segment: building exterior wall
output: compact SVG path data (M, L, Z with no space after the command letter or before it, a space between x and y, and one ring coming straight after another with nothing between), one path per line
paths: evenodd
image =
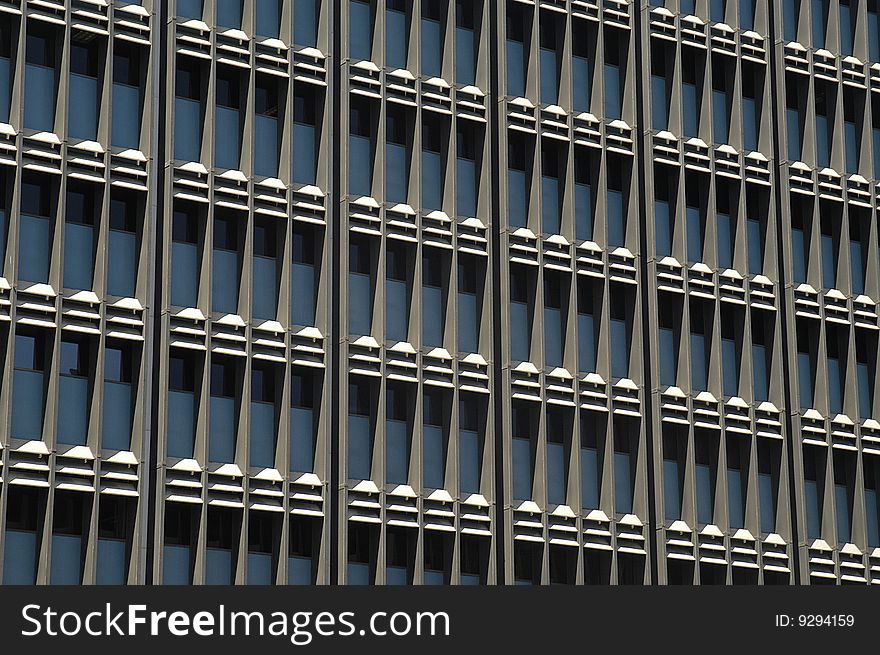
M782 0L630 2L441 0L166 0L96 4L0 0L0 546L3 583L384 584L714 584L873 583L880 550L877 345L880 275L876 213L880 128L874 92L880 89L880 10L871 3Z

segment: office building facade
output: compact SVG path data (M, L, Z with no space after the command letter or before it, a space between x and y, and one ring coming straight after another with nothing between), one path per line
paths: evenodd
M0 417L0 576L5 584L864 584L880 582L880 402L878 395L880 135L880 6L839 0L542 0L141 0L0 0Z

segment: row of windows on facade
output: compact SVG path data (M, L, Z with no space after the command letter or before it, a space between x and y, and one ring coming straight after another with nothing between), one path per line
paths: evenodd
M787 158L792 161L802 161L811 153L818 168L841 166L846 174L858 173L865 157L862 146L862 130L870 126L870 138L873 178L880 178L880 104L873 100L866 99L865 94L855 89L847 88L838 91L836 84L818 80L814 82L813 101L809 95L809 84L798 76L788 73L785 80L785 107ZM837 116L838 94L842 94L843 101L842 134ZM869 102L871 109L871 124L867 127L864 112ZM813 128L807 129L808 113L814 117ZM842 143L842 161L837 165L836 153L840 153Z
M112 48L112 97L103 102L101 87L108 46L94 39L94 35L88 32L75 31L71 39L66 64L69 68L68 81L67 134L73 139L96 140L103 106L110 112L110 143L115 147L139 149L143 105L146 50L130 43L114 42ZM27 27L25 46L23 126L28 129L54 132L58 99L61 44L63 40L63 30L47 27L43 21L30 21ZM14 64L12 48L14 31L10 17L0 17L0 122L9 123Z
M63 220L59 224L54 217L60 213L58 185L50 177L25 172L19 187L20 198L17 231L17 279L24 282L49 283L54 243L63 242L61 285L68 289L90 290L95 287L96 259L105 254L106 291L111 296L133 297L136 292L140 244L139 226L143 210L143 201L138 194L114 189L109 192L108 224L101 226L104 187L68 180L63 198ZM10 225L8 221L12 181L9 175L0 174L0 262L5 260ZM104 250L98 251L99 238L104 230Z
M51 536L47 545L42 543L42 529L47 501L47 492L14 488L9 491L3 549L3 584L32 584L36 583L41 551L49 551L49 584L82 584L89 543L91 508L87 495L75 492L54 492ZM96 584L126 584L133 552L136 502L112 496L102 496L99 500L94 569ZM205 549L204 580L205 584L229 584L233 583L242 519L241 513L226 509L210 508L208 512L204 538ZM191 583L198 526L197 510L171 503L166 507L163 582L167 584L187 584ZM278 561L281 520L272 514L253 511L248 514L246 548L247 584L272 584L275 580L274 569ZM316 568L313 557L319 542L320 522L302 518L290 518L288 532L288 584L314 584Z
M861 33L866 37L867 55L869 62L880 62L880 5L874 0L867 2L865 25L861 24L859 5L848 0L841 0L837 4L838 11L836 25L832 21L831 0L783 0L782 7L783 36L786 42L796 41L809 42L814 49L835 49L842 57L853 56L858 45L855 37ZM739 0L732 2L725 0L707 0L708 17L711 22L729 23L735 15L738 19L737 25L741 31L756 30L756 17L767 11L766 4L755 0ZM677 10L682 15L696 15L698 9L697 0L679 0ZM665 0L651 0L651 6L665 6L674 4ZM833 29L837 29L837 41L834 41ZM808 31L799 33L802 24ZM667 6L671 11L675 6Z
M414 298L413 282L417 258L414 251L401 244L388 242L385 249L385 310L384 315L385 339L392 342L413 341L410 328L412 308L418 306L421 316L421 346L426 347L443 347L449 345L447 322L447 298L450 293L451 267L453 260L457 260L457 275L455 299L457 350L464 353L478 352L481 322L483 291L486 276L485 263L477 256L458 254L455 258L440 249L424 249L421 259L421 293L419 298ZM353 238L349 246L348 308L348 334L361 336L372 334L379 244L368 238Z
M868 545L878 546L877 459L863 455L864 526L854 526L856 456L836 454L827 472L824 449L805 447L803 454L805 506L808 538L821 538L825 488L830 471L837 542L850 542L854 531L864 529ZM747 481L750 456L748 444L732 436L724 445L706 435L696 435L693 472L690 478L697 502L694 510L699 525L713 523L719 472L718 448L725 448L724 484L727 498L727 519L732 529L743 528L750 501ZM34 584L37 575L46 493L14 487L7 502L3 584ZM56 491L53 507L49 580L54 584L79 584L82 580L89 524L89 508L84 494ZM135 502L121 498L100 498L95 572L98 584L122 584L126 579L132 544ZM195 546L198 541L198 509L170 502L165 509L162 581L167 584L189 584L193 578ZM242 517L235 510L210 508L206 523L204 577L206 584L230 584L234 579ZM281 526L278 517L254 511L248 514L247 583L270 584L275 580ZM664 432L662 469L664 520L679 520L685 491L686 439L672 430ZM757 505L762 533L775 532L781 450L777 443L760 442L757 448ZM319 542L319 522L292 517L288 533L288 584L309 584L315 581L314 553ZM348 568L349 584L369 584L376 572L377 529L361 525L349 527ZM413 580L414 539L404 530L387 530L386 584L407 584ZM425 534L424 584L449 583L452 538L446 535ZM631 460L627 446L619 447L616 440L613 455L615 505L618 512L632 511ZM475 537L461 538L461 584L480 584L485 578L486 544ZM597 463L603 452L588 437L581 449L582 489L589 507L594 507L599 493L601 468ZM553 442L547 434L548 479L552 468L558 469L557 479L564 479L564 443ZM514 477L528 466L521 461L531 446L528 438L514 437ZM531 567L517 551L515 558L517 583L529 583ZM514 405L514 429L518 432L519 415L530 413ZM556 493L565 486L550 483L550 494Z
M261 38L280 38L282 29L283 0L256 0L249 2L242 0L215 0L210 4L202 0L177 0L174 5L177 18L183 20L199 20L209 22L219 29L242 29L245 22L251 25L255 36ZM298 46L316 47L321 4L321 0L292 0L292 33L293 43ZM206 9L206 3L212 11L210 15ZM252 23L248 13L253 10Z
M246 427L248 465L256 467L276 468L276 454L279 438L285 438L289 444L287 470L299 472L312 472L314 468L322 378L313 372L295 367L290 369L288 425L281 425L281 407L284 384L284 367L255 361L249 372L249 392L244 392L245 374L244 366L237 359L215 355L210 358L207 417L207 457L209 462L228 463L235 461L239 438L238 434L243 403L247 402L249 423ZM170 458L194 458L199 428L200 399L202 395L199 372L204 362L193 353L174 353L169 357L166 454Z
M249 226L244 213L233 210L215 209L211 227L212 249L211 256L211 310L218 313L244 313L240 300L245 261L245 244L250 243L251 315L255 319L274 320L278 318L284 263L285 243L290 240L290 324L305 326L314 325L316 316L316 297L322 249L323 235L321 231L307 224L293 223L289 230L287 222L257 216ZM205 258L207 219L202 207L191 203L179 202L174 207L171 229L171 253L170 304L181 307L198 307L200 284Z
M278 177L282 135L287 115L293 119L291 136L293 148L291 177L295 183L316 184L323 96L310 85L294 86L291 108L287 109L287 87L269 74L256 74L253 101L254 116L252 137L253 171L257 176ZM199 161L202 155L207 97L207 65L196 59L180 56L176 70L174 118L174 159L188 161ZM215 75L214 132L214 164L219 168L239 170L242 164L242 149L245 142L243 131L248 89L246 76L233 66L219 66Z

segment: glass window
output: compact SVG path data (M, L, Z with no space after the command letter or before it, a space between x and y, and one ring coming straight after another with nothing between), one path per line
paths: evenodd
M581 479L581 508L584 513L599 507L600 474L601 470L597 445L597 423L582 416L580 423L581 450L580 455Z
M111 143L117 147L139 149L142 106L140 59L135 48L116 40L114 44L113 63L113 80L111 110Z
M674 434L666 433L663 436L663 473L664 495L664 516L667 521L673 521L681 518L681 493L680 472L677 440Z
M575 236L578 241L590 241L594 240L593 231L593 212L590 161L587 155L575 157L575 184L574 188L575 220Z
M357 60L367 60L371 59L372 39L372 13L369 1L361 0L349 0L349 46L351 58Z
M596 335L594 323L593 292L589 284L581 282L578 286L577 330L578 340L578 367L580 373L595 372L596 362Z
M563 300L564 294L562 290L562 280L545 271L544 282L544 306L543 329L545 367L559 367L563 365L564 324Z
M478 292L479 288L477 261L472 257L465 255L459 255L458 270L458 293L457 297L458 307L458 349L460 353L470 353L477 352L479 348L479 321L480 317Z
M240 29L242 16L242 0L215 0L216 8L216 24L218 28L235 29Z
M195 433L196 404L195 389L195 361L191 353L174 354L169 358L168 373L167 446L167 455L171 457L192 458Z
M349 190L351 194L361 196L370 196L372 184L372 149L370 107L365 103L352 103L350 114L349 156ZM352 4L361 4L353 0L352 0Z
M49 180L28 176L23 178L21 192L21 214L19 220L19 279L27 282L48 283L51 227L50 223L51 203Z
M783 0L783 13L784 37L786 41L796 41L798 28L798 15L800 8L800 0Z
M853 14L848 0L842 0L839 4L839 19L840 41L840 54L843 56L849 56L853 54L853 43L854 37Z
M42 438L45 395L44 385L45 369L45 356L43 339L34 335L19 333L15 335L11 437L26 440L38 440Z
M616 289L611 295L611 318L610 322L611 354L611 376L617 378L629 378L629 368L630 347L629 338L629 320L622 289Z
M547 410L546 444L546 457L547 493L548 502L552 504L565 504L567 492L567 467L565 441L565 422L564 418L559 410Z
M138 254L135 215L136 209L136 202L133 196L118 193L111 191L109 214L109 228L107 252L107 290L110 295L129 297L135 296Z
M408 151L406 118L403 112L388 110L386 125L386 200L393 203L405 203L407 199L408 182L410 168Z
M202 127L203 121L202 112L200 70L196 64L189 62L184 58L178 62L176 73L174 118L174 155L175 159L187 161L196 161L200 160Z
M760 508L759 513L761 532L767 534L776 532L776 510L778 473L780 464L778 454L770 449L769 445L759 443L758 450L758 488Z
M867 14L867 27L868 53L869 61L873 63L880 61L880 19L876 7L869 7Z
M459 408L459 489L462 494L468 494L479 493L480 487L482 446L478 423L479 406L476 399L464 395L460 401Z
M385 63L386 67L396 69L405 69L407 62L408 36L408 22L406 10L406 3L402 0L386 0L386 48Z
M295 224L293 230L293 240L292 249L293 253L291 323L295 325L312 326L316 321L316 303L318 278L315 263L318 245L315 238L315 234L311 229Z
M519 7L508 4L506 20L506 59L507 83L507 95L520 97L525 96L526 73L527 67L527 54L524 43L525 39L524 29L526 22L525 14Z
M457 132L456 187L456 211L459 217L473 217L477 215L478 172L477 165L477 144L478 134L475 127L459 123Z
M162 584L167 585L190 585L192 578L192 558L191 543L193 536L192 510L190 506L179 503L169 503L165 513L165 525L162 564Z
M210 408L209 461L229 463L234 461L235 454L237 418L236 405L236 367L234 361L216 356L211 363L210 396Z
M541 207L542 211L542 232L546 234L557 234L561 233L562 207L562 196L563 192L560 181L560 169L565 167L565 161L560 162L560 155L555 148L545 145L542 149Z
M408 335L410 299L410 284L406 250L402 248L389 246L386 250L386 273L385 296L386 303L385 322L386 340L395 342L402 341L408 341Z
M744 501L745 483L740 450L737 444L729 443L727 450L728 523L731 529L738 529L744 527Z
M739 5L739 26L741 30L745 31L754 29L755 0L740 0Z
M274 320L277 316L278 290L278 273L277 252L278 228L272 219L259 219L255 219L253 234L254 253L253 260L253 287L252 310L254 318L266 320Z
M697 90L697 82L696 63L691 59L686 59L682 64L682 127L685 137L695 137L699 135L699 100L700 96Z
M699 439L696 444L696 465L695 478L697 509L697 520L699 525L707 525L714 523L714 495L715 483L713 474L714 470L711 459L712 455L708 445L704 439Z
M102 409L102 448L110 450L129 450L131 446L133 405L134 400L133 391L135 360L133 349L130 345L107 345L104 352L104 375Z
M716 212L716 226L718 269L729 269L733 267L733 254L735 225L732 220L730 215L726 213Z
M558 104L558 78L559 74L557 60L557 49L558 40L555 16L541 11L539 35L540 51L540 100L542 104Z
M206 531L205 566L205 585L228 585L234 583L235 571L233 551L237 552L238 548L239 520L232 509L215 507L210 507L208 511Z
M239 285L239 277L240 273L238 223L247 219L232 212L220 212L218 209L214 219L213 245L212 290L212 308L214 312L226 314L234 314L238 312Z
M84 42L73 40L70 47L70 67L68 125L69 135L76 139L95 140L97 135L99 90L98 85L99 60L97 42Z
M279 97L278 84L274 78L267 76L257 76L255 88L254 151L254 173L261 176L277 177L279 156ZM299 122L294 123L294 146L296 150L294 160L294 172L300 170L300 157L308 160L309 144L306 138L302 144L297 139L298 134L302 139L302 131L299 127ZM294 103L295 114L293 119L297 121L296 109L297 103L295 98Z
M585 34L576 34L572 44L571 73L572 77L572 107L575 112L589 112L591 103L591 71L588 53L589 41Z
M516 403L511 409L512 435L513 500L527 500L532 498L533 470L534 463L533 454L533 446L531 422L528 409Z
M349 270L348 299L349 333L353 335L370 335L372 326L373 285L372 276L372 256L369 242L365 240L352 240L349 247Z
M764 232L760 219L748 218L746 226L747 230L748 258L748 272L752 275L759 275L763 273L763 256L764 246L763 242Z
M710 20L714 22L725 22L726 0L710 0Z
M79 585L82 581L82 573L84 549L83 535L84 527L83 522L86 515L84 511L83 495L75 492L56 492L54 500L49 582L53 585Z
M659 340L658 338L660 361L660 384L666 386L675 386L677 382L678 347L677 347L673 317L674 310L667 302L661 301L659 308Z
M511 359L518 361L529 361L530 355L531 312L528 289L528 279L525 271L517 270L511 270L510 279L510 297L509 310Z
M423 423L422 427L423 449L423 487L431 489L440 489L445 487L445 450L443 420L444 410L444 403L443 398L438 392L426 392L423 397Z
M607 198L608 224L608 247L615 247L624 245L624 240L626 233L626 206L624 202L622 189L609 186Z
M727 397L739 396L738 388L739 376L737 350L736 342L732 335L723 334L721 342L723 394ZM722 323L722 332L725 332L725 327L726 323Z
M614 500L615 514L628 514L632 512L632 506L633 498L631 452L628 438L617 436L615 440L615 447L613 455L614 471Z
M85 445L87 440L89 411L89 345L87 341L64 338L60 344L60 365L57 437L59 443L74 445Z
M319 141L318 120L315 96L306 90L296 89L294 95L294 112L293 135L295 155L293 159L293 177L295 182L306 184L316 184L317 178L317 150ZM276 135L273 143L277 143L277 126L266 123L264 127L267 131L269 137ZM277 168L277 150L272 150L275 154L273 161ZM272 116L271 110L265 115ZM277 120L277 111L273 114Z
M6 510L6 530L4 535L3 556L3 585L32 585L37 583L37 564L40 552L40 541L37 537L37 530L42 531L42 519L40 515L40 506L45 504L45 496L35 490L10 487Z
M422 135L422 159L421 164L422 168L421 205L426 210L438 210L442 208L443 204L444 165L441 153L441 130L440 125L423 116Z
M821 525L822 521L822 490L825 475L824 470L824 458L809 447L803 450L804 484L804 491L807 538L812 539L820 538L822 533Z
M455 9L456 13L455 52L455 82L464 85L475 85L476 69L476 59L477 41L475 31L477 21L476 10L479 5L467 0L456 0Z
M8 123L11 100L12 68L11 55L11 37L13 33L9 17L0 18L0 122Z
M176 9L178 17L186 19L195 19L200 20L202 17L202 0L176 0Z
M230 67L223 66L217 68L216 87L215 132L215 163L218 167L226 169L238 169L240 165L240 131L241 127L240 112L240 85L238 73Z
M198 221L195 208L184 204L175 205L172 221L172 244L171 301L172 305L184 307L195 307L198 300L198 278L199 260L197 238L198 240Z
M308 372L294 372L291 376L290 440L290 471L310 472L314 471L315 447L317 436L317 420L315 392L320 386L314 375Z
M442 347L445 322L445 304L443 296L443 260L441 254L427 249L422 258L422 341L425 346Z
M69 184L66 196L66 205L64 235L64 265L63 286L72 289L91 289L93 285L94 261L94 216L96 212L95 200L91 187Z
M803 410L813 407L814 395L814 374L813 358L810 351L810 347L806 338L806 334L799 326L797 339L798 343L797 362L798 384L800 403L800 408Z
M825 48L825 39L827 15L827 0L811 0L812 28L812 48L819 49Z
M99 504L98 533L96 570L96 584L103 585L121 585L126 583L128 567L127 555L129 536L133 531L129 501L111 496L102 498Z
M667 83L665 66L666 52L663 47L652 47L651 58L651 91L652 127L656 130L666 130L668 126L668 112Z
M320 0L294 0L293 9L293 31L294 41L297 45L317 47L318 20L320 9Z
M54 131L56 95L56 37L52 30L30 22L27 34L25 50L25 108L23 115L25 128L41 131Z
M850 472L846 461L838 454L833 461L835 510L838 543L843 544L851 541L851 522L852 514L850 486L849 482Z
M409 475L410 439L407 408L408 400L406 390L397 386L389 385L386 390L385 452L386 470L386 482L392 484L407 484Z
M526 155L526 145L522 140L512 137L508 142L508 169L507 176L508 198L508 223L511 228L527 227L528 222L528 204L529 188Z
M255 0L255 34L259 37L279 38L281 2L280 0Z
M424 77L440 77L442 73L442 58L443 32L442 23L445 19L442 13L442 0L422 0L421 5L421 72Z
M276 560L274 556L275 546L275 517L270 514L255 513L254 516L249 517L248 526L247 585L269 585L274 583L275 579L274 564Z
M275 401L276 373L273 366L262 364L253 366L251 373L251 395L250 454L249 458L250 466L272 468L275 462L276 433L277 435Z
M371 479L371 468L373 444L371 400L369 396L369 389L365 381L349 383L348 440L348 479Z
M816 110L815 114L817 165L822 168L830 166L831 143L832 131L829 115L829 108L826 103L826 98L824 89L817 89L816 96Z
M878 508L877 491L877 480L876 463L872 461L875 458L863 457L865 509L867 544L869 548L873 548L880 544L880 508Z
M823 281L823 286L827 289L836 288L837 268L837 257L835 240L833 234L825 230L833 230L832 226L826 224L822 226L823 230L821 236L822 273Z
M666 200L656 199L654 205L655 229L655 253L658 258L670 256L672 251L672 240L669 203Z
M315 579L313 568L313 558L314 544L313 529L311 521L305 519L291 518L288 542L289 555L288 560L288 585L314 585Z

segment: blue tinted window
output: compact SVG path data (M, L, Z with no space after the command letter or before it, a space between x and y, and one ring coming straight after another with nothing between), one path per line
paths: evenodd
M425 254L422 263L422 340L424 345L436 347L442 346L445 319L444 312L444 302L443 298L441 260L438 254Z
M458 293L457 297L458 307L458 351L464 353L478 352L479 342L479 310L478 287L478 275L475 261L465 256L460 256L458 268Z
M216 10L216 23L218 27L224 28L241 29L242 7L242 0L215 0Z
M102 448L114 450L129 450L131 441L133 396L132 392L133 372L133 357L129 348L108 346L105 350L104 369L104 381L102 409Z
M350 244L349 255L348 305L349 323L349 333L356 335L367 335L371 333L372 317L373 291L371 257L369 244L361 241L354 241Z
M389 248L386 252L386 273L385 296L386 304L385 321L386 339L392 341L408 341L409 295L409 286L406 253L402 248Z
M372 20L370 3L362 0L350 0L349 7L349 44L350 54L353 59L366 60L370 59L372 43Z
M427 77L440 77L442 72L442 31L441 22L443 18L439 4L428 0L423 0L421 14L421 73Z
M66 288L77 289L92 289L94 258L94 215L95 209L94 198L88 189L68 187L64 233L64 269L63 284Z
M295 325L315 325L316 316L317 276L315 266L316 245L313 233L295 226L293 234L293 256L292 287L291 322Z
M82 139L93 140L97 138L98 108L98 98L99 94L98 85L98 52L96 47L74 41L70 48L70 62L68 128L70 136L76 139Z
M111 141L114 146L128 148L139 148L142 101L140 89L140 80L139 57L135 50L129 50L118 42L114 45L113 66L113 81L111 110Z
M423 486L427 488L444 488L445 462L445 451L443 427L443 398L436 394L424 394L423 399L423 423L422 427L423 449Z
M44 131L54 131L56 91L55 54L55 35L51 32L35 28L28 31L26 43L25 90L24 126L29 129Z
M314 380L309 375L294 373L291 377L290 439L290 471L312 472L314 468L314 458L316 437L315 390Z
M294 0L293 11L293 27L294 43L301 45L313 47L317 45L317 38L318 18L320 6L320 0Z
M202 19L202 0L176 0L176 4L177 16L182 18L197 19Z
M455 63L455 80L457 84L470 85L475 84L476 68L476 38L474 30L476 18L475 13L475 4L466 0L456 0Z
M278 89L274 80L258 80L255 92L254 149L254 172L258 175L270 177L276 177L278 173L278 162L280 146L278 118L279 114ZM296 138L300 131L295 123L294 132L294 146L295 150L294 165L294 171L298 172L298 163L300 159L308 157L308 144L299 142ZM295 97L294 103L296 111L297 102Z
M473 399L462 399L459 405L459 487L461 494L479 493L480 487L481 442L478 427L478 405Z
M406 68L408 33L406 6L402 0L387 0L386 5L386 46L385 65L389 68Z
M251 466L262 467L273 467L275 461L276 431L275 386L275 372L269 367L253 367L251 377L251 399L250 452L249 461Z
M130 297L135 295L137 263L137 239L135 221L135 204L134 199L128 196L111 195L109 215L110 229L108 237L107 258L107 290L109 294L119 296Z
M199 76L199 69L195 66L185 66L179 65L176 72L176 79L174 117L174 155L175 159L187 161L198 161L200 157L202 128L201 86Z
M348 431L347 439L348 443L348 479L370 479L373 443L369 392L365 384L359 384L349 383L349 394Z
M255 35L262 37L266 37L279 38L281 0L255 0Z
M177 207L174 212L172 220L171 285L171 301L174 306L192 307L196 305L198 294L198 274L199 262L197 240L198 221L194 209L187 207Z
M614 453L614 500L615 512L619 514L626 514L632 512L632 479L630 455L629 451L616 451Z

